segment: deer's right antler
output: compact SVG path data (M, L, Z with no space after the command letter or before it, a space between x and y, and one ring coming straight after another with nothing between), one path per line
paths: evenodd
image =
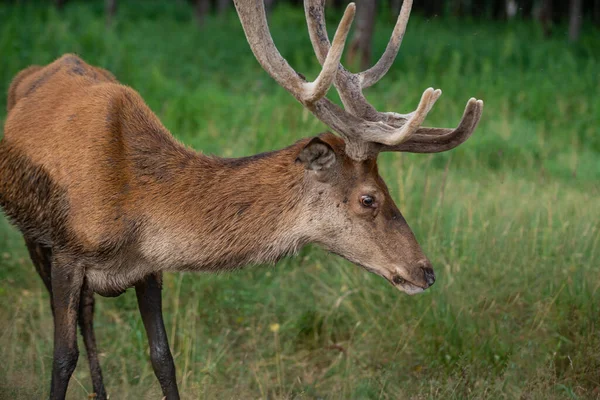
M476 127L482 112L483 101L473 99L469 100L462 120L456 129L438 128L422 128L421 125L442 91L426 88L416 110L406 115L390 112L379 112L370 105L362 93L362 89L373 85L387 73L398 52L409 18L412 0L405 0L391 38L383 55L372 68L357 74L350 73L339 62L355 10L354 3L348 5L331 45L328 38L324 18L324 0L305 0L305 10L310 36L316 55L323 67L322 71L314 82L307 82L285 61L276 48L269 32L262 0L235 0L235 5L253 53L265 70L319 119L346 139L346 153L353 159L362 160L380 151L437 152L450 150L468 139ZM332 83L336 86L346 110L329 101L325 96Z
M389 112L378 112L364 97L362 90L378 82L388 71L398 53L407 25L412 5L412 0L404 0L403 4L391 37L384 53L374 66L367 70L356 74L351 73L340 64L335 83L346 110L358 117L370 121L380 122L386 125L400 128L390 133L386 130L371 137L365 135L362 139L381 144L380 151L400 151L426 153L450 150L468 139L476 127L482 112L483 104L481 100L470 99L459 125L456 129L440 128L425 128L419 127L441 94L441 90L426 89L416 110L406 115ZM324 17L324 0L306 0L304 4L309 33L318 60L322 63L330 48Z

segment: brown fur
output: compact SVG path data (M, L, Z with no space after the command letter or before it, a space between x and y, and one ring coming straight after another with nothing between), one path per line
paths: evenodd
M204 156L183 146L172 137L135 91L117 83L108 72L89 66L75 55L66 55L44 68L29 68L17 76L10 89L13 104L5 128L5 137L0 146L1 158L0 194L4 210L29 240L65 248L89 259L88 276L93 290L105 294L117 294L155 270L216 270L233 268L249 263L273 262L316 238L310 228L300 227L303 232L292 232L291 221L305 222L308 187L305 168L295 160L308 140L301 141L289 148L263 155L231 160ZM347 171L336 171L337 185L355 186L360 175L376 177L376 185L386 187L377 174L374 160L365 161L366 169L358 173L348 172L351 168L364 164L345 157L343 140L328 133L324 138L331 144ZM133 266L131 260L145 260ZM332 249L342 254L344 249Z
M409 294L431 286L434 273L379 175L375 158L357 162L346 155L344 140L329 133L300 141L284 149L241 159L212 158L187 148L176 141L133 89L119 84L109 72L89 65L76 56L67 54L45 67L31 67L18 74L9 88L8 103L9 112L0 149L0 206L25 237L37 267L53 297L57 330L53 393L62 393L78 355L71 323L78 311L87 318L80 321L86 340L95 351L89 296L94 292L112 297L135 285L141 310L153 309L154 294L155 281L163 271L211 271L228 270L250 264L274 262L313 241L385 278ZM149 310L145 322L160 343L166 343L162 321ZM158 375L174 376L173 368L161 369L164 362L152 362ZM92 355L89 362L98 370L93 385L103 391L97 359ZM366 194L377 200L371 208L360 204ZM164 392L177 390L170 378L165 380ZM155 356L172 365L170 354ZM46 280L51 262L52 282Z

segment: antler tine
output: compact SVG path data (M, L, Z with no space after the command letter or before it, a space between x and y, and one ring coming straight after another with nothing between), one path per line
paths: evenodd
M414 133L418 130L429 112L441 94L441 90L438 89L428 88L424 92L417 108L403 126L382 137L371 141L390 146L396 146L409 140ZM383 122L380 123L385 125Z
M464 142L472 135L478 124L482 114L484 104L482 100L478 100L471 98L467 103L461 121L456 129L423 127L419 128L411 138L403 143L392 146L383 145L379 151L394 151L418 153L433 153L451 150Z
M404 1L395 26L389 41L383 54L374 66L358 75L361 77L361 88L367 88L378 82L388 71L396 58L404 36L412 7L412 0L404 0Z
M335 78L344 48L348 33L350 29L355 14L356 8L354 3L349 3L334 36L333 44L324 61L322 70L314 83L314 97L307 99L311 102L315 101L325 96L332 84Z
M268 27L264 5L262 0L235 0L234 3L248 41L255 56L263 68L283 87L304 105L309 105L324 97L334 80L346 40L355 12L355 7L353 3L348 6L336 32L331 50L325 58L321 72L314 82L306 82L287 62L281 55L275 46Z
M327 56L330 46L329 38L328 37L324 15L324 6L325 0L305 0L304 2L305 14L308 30L312 45L318 60L322 64ZM340 64L340 69L344 68Z
M381 120L376 109L369 104L362 93L360 80L362 79L356 74L352 73L339 64L337 75L334 82L345 108L353 115L372 121L377 121ZM324 15L324 6L325 0L305 0L304 5L309 34L315 53L319 62L323 64L328 54L331 45L328 37Z

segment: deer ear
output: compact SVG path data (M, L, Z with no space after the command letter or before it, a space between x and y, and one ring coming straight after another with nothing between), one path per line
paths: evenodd
M324 171L331 167L336 161L336 156L332 147L318 137L315 137L310 140L300 152L296 158L296 162L304 164L306 169L317 171Z

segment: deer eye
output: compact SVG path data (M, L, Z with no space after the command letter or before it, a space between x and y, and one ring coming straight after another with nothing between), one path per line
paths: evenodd
M369 208L372 208L375 204L375 200L372 196L368 195L362 195L360 201L362 206Z

